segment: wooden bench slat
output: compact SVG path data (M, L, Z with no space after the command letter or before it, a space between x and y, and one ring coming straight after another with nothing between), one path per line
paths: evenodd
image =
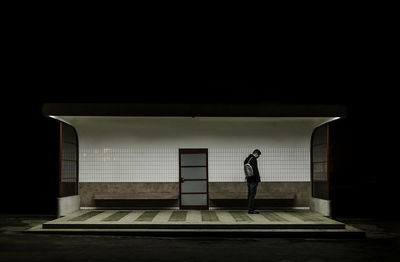
M237 193L238 192L232 193L234 192L230 193L210 193L209 198L212 199L247 199L247 192ZM293 199L296 197L293 195L274 195L257 193L256 195L256 199Z
M147 192L142 194L138 193L124 194L95 194L93 197L94 200L119 200L152 199L179 199L179 193L149 193ZM209 199L247 199L247 192L227 192L223 193L222 192L218 193L209 193ZM296 197L293 195L274 195L258 193L256 195L256 199L293 199Z
M98 200L125 200L144 199L178 199L179 195L175 193L147 193L139 194L141 193L137 193L135 194L95 194L93 198L93 199Z

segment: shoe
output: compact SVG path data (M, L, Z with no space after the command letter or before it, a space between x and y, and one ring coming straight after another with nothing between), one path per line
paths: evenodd
M252 211L248 211L248 214L259 214L260 212L254 210Z

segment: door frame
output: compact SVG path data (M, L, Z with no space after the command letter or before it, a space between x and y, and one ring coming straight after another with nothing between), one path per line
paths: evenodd
M208 210L209 208L209 193L208 172L208 148L180 148L179 151L179 181L179 209L199 209ZM181 188L182 184L181 177L182 179L181 170L181 154L186 154L184 153L189 153L193 154L200 153L205 153L206 155L206 179L200 179L202 180L206 180L206 185L207 205L201 206L182 206L182 195ZM189 193L182 193L185 194L191 194ZM193 193L196 194L200 194L198 193Z

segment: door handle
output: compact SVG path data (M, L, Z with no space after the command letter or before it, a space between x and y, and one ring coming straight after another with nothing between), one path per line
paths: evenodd
M180 182L182 183L186 180L184 178L180 178Z

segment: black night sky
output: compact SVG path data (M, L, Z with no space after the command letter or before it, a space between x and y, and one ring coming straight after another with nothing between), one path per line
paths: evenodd
M132 259L139 261L237 261L399 261L399 173L398 82L398 47L395 8L388 5L371 4L331 3L327 6L313 3L286 4L280 8L225 4L221 9L215 4L194 6L170 3L119 5L96 3L86 4L23 3L4 4L2 20L1 86L0 91L2 154L0 198L0 261L112 261ZM316 231L298 235L296 224L292 235L286 228L272 227L274 232L252 235L241 232L221 238L206 231L182 235L165 232L135 232L97 232L81 231L27 233L26 229L56 218L59 193L59 121L44 116L42 108L45 103L176 104L216 104L339 105L347 107L347 117L329 123L329 144L330 181L334 192L331 203L332 219L346 223L346 232L328 232L321 223ZM350 225L365 231L366 237L359 238L347 231ZM330 146L332 140L336 144L335 151ZM313 221L304 215L304 221Z
M377 54L369 51L371 46L357 36L344 31L339 38L324 36L316 42L304 35L296 35L293 39L277 40L265 46L261 45L240 46L228 41L197 41L193 36L179 45L172 44L174 37L164 38L164 44L159 44L157 39L144 39L131 46L125 42L119 46L113 41L85 34L69 32L64 35L44 29L35 31L27 25L17 38L10 40L13 46L4 73L7 77L2 86L1 105L3 114L2 127L2 137L6 145L3 160L2 183L2 213L55 213L58 182L58 122L42 115L42 104L50 102L79 103L242 103L309 104L338 104L347 106L346 130L349 140L349 158L347 162L349 180L354 185L354 195L364 201L365 215L373 215L392 205L396 190L394 166L396 162L395 155L387 150L396 149L397 128L393 117L397 100L388 77L394 71L382 64Z
M395 137L394 126L388 122L392 99L389 94L376 93L370 85L367 89L364 85L354 85L355 80L343 79L335 75L316 76L312 74L306 74L287 80L284 74L278 76L260 75L258 78L227 74L201 75L171 74L159 75L157 71L140 76L133 74L129 77L116 74L103 76L108 72L93 72L78 76L74 70L61 72L40 72L36 75L31 75L31 88L25 89L16 88L3 98L4 115L2 132L7 145L7 171L3 173L3 201L3 213L54 213L56 209L56 200L58 189L58 122L43 116L41 110L43 103L52 102L123 103L255 103L302 104L341 104L347 107L346 131L349 138L350 159L346 160L348 170L349 180L354 190L353 195L364 202L357 210L348 211L353 215L373 216L379 214L380 210L391 205L395 193L394 178L391 169L395 157L385 150Z

